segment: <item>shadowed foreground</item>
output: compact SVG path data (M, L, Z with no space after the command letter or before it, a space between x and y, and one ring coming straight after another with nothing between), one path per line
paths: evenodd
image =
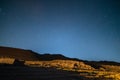
M33 67L19 66L10 66L6 65L8 66L0 66L0 78L3 80L86 80L86 78L80 76L76 73L75 72L71 72L60 70L59 70L52 68L47 68Z

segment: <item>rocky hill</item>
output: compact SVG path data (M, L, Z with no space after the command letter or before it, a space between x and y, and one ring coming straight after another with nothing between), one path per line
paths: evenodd
M29 78L30 78L29 73L26 73L26 71L27 69L27 72L31 72L31 76L36 76L34 77L35 78L30 80L38 80L38 79L34 79L39 77L34 75L34 74L39 75L42 77L45 73L47 75L43 78L47 78L46 77L50 71L50 73L54 73L56 74L55 70L59 70L58 71L63 77L64 75L64 74L59 72L64 71L62 72L67 71L70 72L71 70L73 75L75 71L76 72L78 72L74 74L78 76L69 75L76 79L68 79L69 80L120 80L120 63L115 62L111 61L89 61L81 60L73 58L66 57L60 54L39 54L30 50L18 49L19 48L3 47L1 45L0 50L0 67L3 72L5 76L8 75L5 71L16 72L13 74L19 73L16 75L27 75L24 77ZM46 69L50 69L51 70L48 72L46 72L42 69L45 68L46 71ZM42 73L38 73L38 70L42 71ZM64 79L66 80L69 78L67 73L67 78ZM81 79L82 76L82 78L84 77L86 79ZM19 80L17 79L10 79L13 80ZM13 77L15 76L11 74L11 76ZM58 78L54 80L59 80ZM19 72L18 69L18 68L20 68ZM4 75L2 74L0 74L0 75ZM21 76L21 77L25 78L22 76ZM40 78L39 80L42 80ZM64 80L63 79L59 79L62 80ZM9 70L7 69L10 68ZM15 69L14 71L12 70ZM22 74L21 72L22 69ZM29 79L25 79L28 80L29 80ZM59 75L55 75L57 76ZM5 78L7 78L6 76ZM8 78L7 80L9 80ZM51 80L53 80L52 78Z
M27 60L32 61L38 61L38 60L42 61L46 61L59 59L64 60L70 60L71 58L66 57L60 54L47 54L49 53L43 54L39 54L35 52L34 52L31 50L26 50L17 48L7 47L0 46L0 58L16 58L14 59L29 61Z
M72 68L79 69L93 69L92 67L86 64L84 64L84 62L79 61L76 59L69 58L64 56L60 54L39 54L34 52L30 50L19 49L17 48L4 47L0 47L0 60L1 64L2 62L6 63L13 64L14 60L15 59L19 60L23 60L25 61L25 65L33 66L46 67L51 67L62 68L66 69L64 68L70 69L74 69Z
M35 54L29 50L19 49L17 48L5 47L0 46L0 58L13 58L21 60L39 60L36 54Z
M73 69L73 68L76 69L93 69L91 70L95 69L110 70L114 70L112 69L119 71L120 69L119 70L120 63L107 61L102 61L98 62L94 61L86 61L73 58L66 57L60 54L39 54L35 52L34 52L31 50L26 50L17 48L5 47L1 46L0 49L0 63L9 63L9 64L13 63L15 59L20 60L26 61L25 62L24 64L32 66L48 67L64 68Z

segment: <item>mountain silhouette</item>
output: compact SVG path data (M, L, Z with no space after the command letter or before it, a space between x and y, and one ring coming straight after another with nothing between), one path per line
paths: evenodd
M27 50L16 48L6 47L0 46L0 57L5 58L14 58L20 60L39 60L36 54L35 54L29 50Z
M32 80L68 80L120 80L120 74L117 73L120 73L120 63L115 62L111 61L91 61L81 60L74 58L70 58L60 54L51 54L47 53L43 54L39 54L31 50L20 49L18 48L6 47L0 46L0 69L1 71L0 75L2 80L19 80L17 79L27 80L31 79ZM108 79L107 79L106 75L109 76ZM13 74L8 74L11 73ZM117 77L112 77L115 76ZM19 77L16 77L17 76Z
M62 60L66 60L71 59L60 54L48 54L50 53L43 54L39 54L35 52L34 52L31 50L26 50L17 48L7 47L0 46L0 57L7 58L14 58L20 60L28 60L33 61L37 60L35 61L39 60L43 61L41 60L54 60L58 59Z
M103 65L116 65L120 66L120 63L111 61L90 61L82 60L75 58L70 58L60 54L48 54L50 53L43 54L39 54L31 50L28 50L16 48L8 47L0 46L0 58L12 58L20 60L29 61L44 61L59 60L70 60L84 62L86 64L91 66L95 68L100 68L102 64Z

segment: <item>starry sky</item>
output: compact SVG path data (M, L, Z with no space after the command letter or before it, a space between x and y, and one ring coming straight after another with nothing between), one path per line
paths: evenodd
M43 53L62 54L68 57L77 58L85 60L98 60L96 61L103 60L116 61L120 62L120 0L0 0L0 46L4 46L20 48L25 49L30 49L36 52L43 54Z

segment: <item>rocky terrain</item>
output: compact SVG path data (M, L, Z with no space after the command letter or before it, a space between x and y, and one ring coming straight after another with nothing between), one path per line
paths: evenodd
M60 54L39 54L30 50L19 49L17 48L4 47L0 47L0 76L2 79L3 80L40 80L77 80L120 80L120 63L115 62L111 61L98 61L100 62L94 61L89 61L81 60L73 58L69 58L64 56Z

